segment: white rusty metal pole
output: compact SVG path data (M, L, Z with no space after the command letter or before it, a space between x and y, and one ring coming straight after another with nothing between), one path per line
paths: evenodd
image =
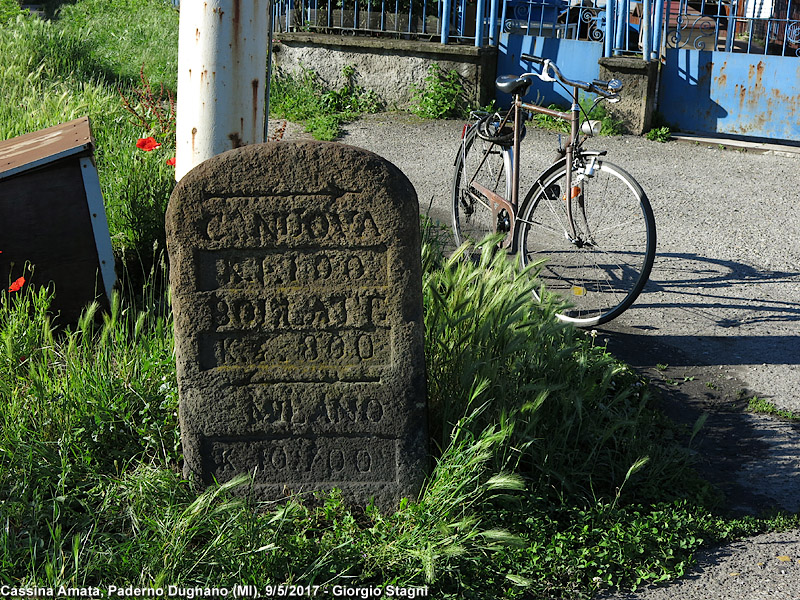
M243 145L264 142L264 103L267 49L266 39L268 0L182 0L180 8L177 112L176 133L176 181L194 167L212 156Z

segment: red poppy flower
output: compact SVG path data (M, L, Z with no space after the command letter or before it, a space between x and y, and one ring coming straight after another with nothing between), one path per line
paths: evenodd
M153 150L161 146L153 137L139 138L136 143L136 147L144 151L148 152Z
M169 166L175 166L176 164L176 157L172 157L172 158L166 160L166 164Z
M25 277L21 277L16 280L10 285L9 290L11 292L15 292L20 291L23 286L25 282Z

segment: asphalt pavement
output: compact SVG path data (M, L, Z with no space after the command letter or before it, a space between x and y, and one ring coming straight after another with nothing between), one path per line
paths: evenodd
M746 404L755 396L779 408L800 414L800 303L800 189L800 148L780 145L755 146L735 141L699 137L659 144L634 135L588 140L586 148L608 151L607 159L628 171L644 187L655 213L658 235L657 256L649 282L637 302L613 323L597 329L610 350L649 376L661 394L666 413L690 423L704 412L709 416L700 438L699 467L727 496L731 513L759 513L773 510L800 511L800 426L795 422L749 412ZM682 599L800 599L800 531L767 534L701 554L697 568L687 579L655 589L615 597L631 600ZM395 163L415 185L422 212L449 225L452 166L463 123L456 121L425 121L403 113L372 115L346 126L341 142L369 149ZM521 148L525 167L522 190L551 162L559 141L553 132L530 128ZM296 128L289 127L289 137L300 135Z

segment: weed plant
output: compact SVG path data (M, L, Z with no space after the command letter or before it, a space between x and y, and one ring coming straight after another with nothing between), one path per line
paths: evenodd
M305 67L296 72L274 69L270 89L270 115L305 124L306 130L317 140L333 140L339 137L342 123L353 120L362 114L378 112L383 107L376 94L357 85L355 68L349 65L343 68L342 74L348 83L337 89L326 89L315 72Z
M460 75L455 69L445 70L437 63L433 63L429 66L427 74L421 85L412 88L412 112L424 118L437 119L458 118L466 116L468 112L468 104L465 99L463 86Z
M800 421L800 415L790 410L780 409L774 404L763 398L759 398L758 396L753 396L748 402L748 410L752 412L770 415L794 421Z
M662 126L664 127L653 128L645 134L645 138L651 141L656 141L664 143L669 141L671 138L671 129L667 126Z
M581 109L581 122L589 120L596 120L601 122L600 135L609 136L621 135L625 130L621 120L609 113L603 102L594 105L594 100L587 96L582 95L579 101ZM569 123L560 119L541 113L533 113L531 118L536 125L543 128L569 134L570 128ZM564 112L567 108L552 103L548 108Z

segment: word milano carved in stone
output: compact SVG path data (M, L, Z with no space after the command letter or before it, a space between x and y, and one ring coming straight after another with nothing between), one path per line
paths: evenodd
M394 165L369 152L338 144L303 142L246 146L214 157L189 172L176 187L166 211L185 472L205 484L226 481L239 474L251 473L258 498L277 499L288 493L341 488L347 498L363 504L374 498L380 506L391 508L403 497L416 496L427 464L427 445L418 203L412 185Z

